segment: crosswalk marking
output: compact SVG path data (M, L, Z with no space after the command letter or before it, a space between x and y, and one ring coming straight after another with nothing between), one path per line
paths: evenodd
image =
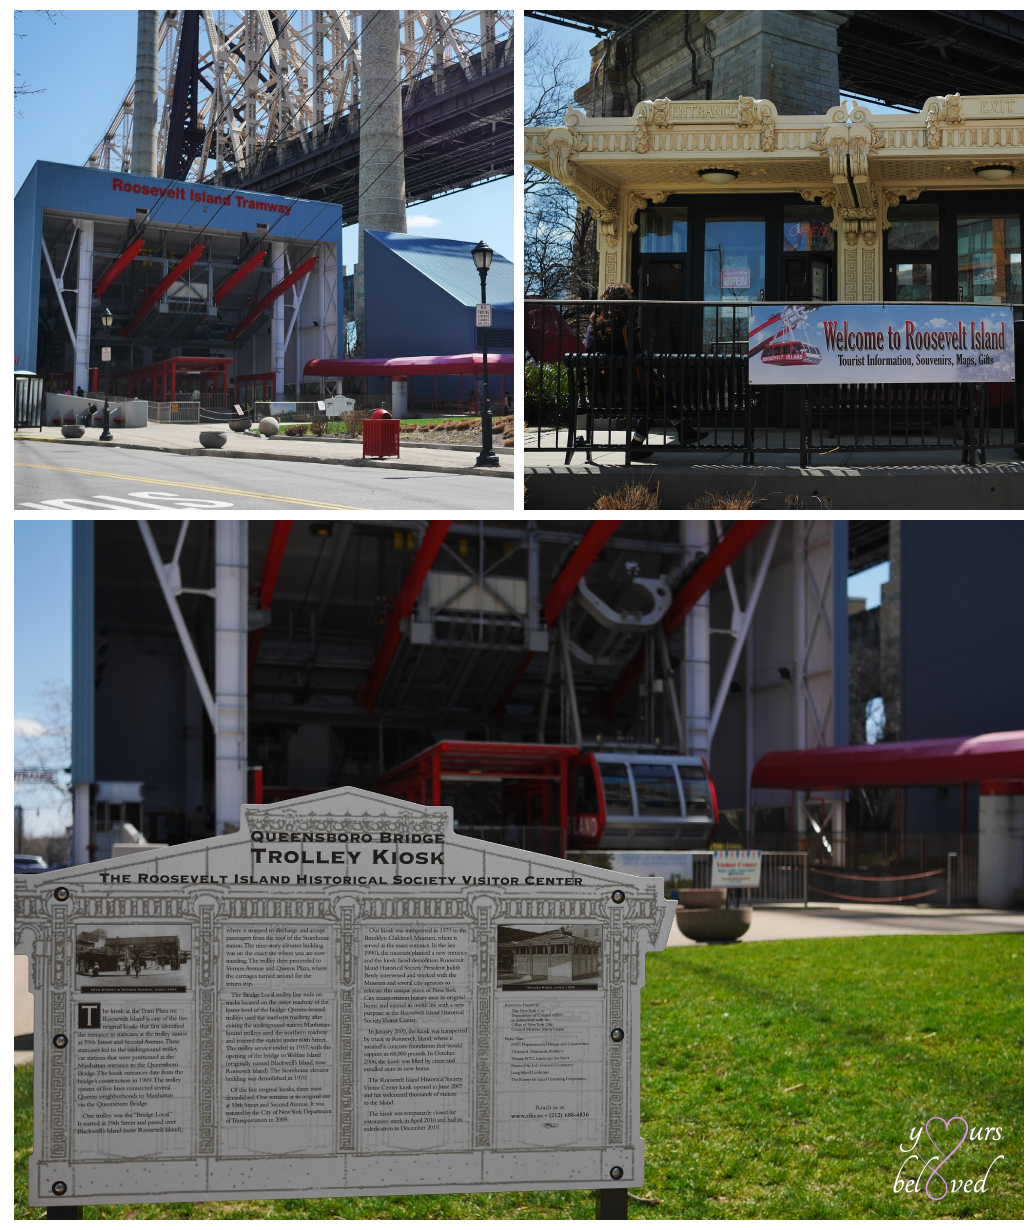
M325 509L364 511L357 506L349 506L262 493L186 482L181 482L134 475L124 475L63 466L44 465L36 463L14 462L16 467L29 468L67 473L74 473L103 478L160 485L177 488L206 491L219 494L258 499L280 504L285 503ZM44 508L56 506L53 501L47 501L42 503ZM31 507L40 505L21 505Z

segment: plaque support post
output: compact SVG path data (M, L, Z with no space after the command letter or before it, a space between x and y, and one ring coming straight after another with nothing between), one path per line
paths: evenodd
M628 1188L612 1188L595 1190L595 1220L628 1220Z
M56 1219L65 1219L82 1220L82 1206L48 1206L46 1216L47 1220Z

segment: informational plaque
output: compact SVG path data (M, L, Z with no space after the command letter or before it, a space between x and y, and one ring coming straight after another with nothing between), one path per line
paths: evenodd
M758 850L714 850L713 856L711 887L728 887L733 888L760 887L762 851Z
M35 1134L29 1181L32 1206L638 1186L645 1182L639 1124L639 998L647 953L664 948L675 910L658 879L644 879L456 835L450 808L429 808L348 788L277 804L244 807L239 833L16 880L16 951L28 954L35 1005Z

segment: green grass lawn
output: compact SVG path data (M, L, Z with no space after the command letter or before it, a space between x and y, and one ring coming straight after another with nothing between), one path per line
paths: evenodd
M829 939L674 949L648 958L648 980L643 992L642 1131L646 1144L647 1182L630 1206L631 1219L956 1218L1013 1219L1022 1218L1022 1014L1023 940L1017 934ZM592 1195L586 1191L325 1200L95 1207L83 1211L86 1219L593 1219ZM956 1192L939 1201L891 1191L913 1129L935 1115L965 1117L971 1129L1001 1128L1001 1141L968 1140L941 1171L952 1180L979 1179L998 1153L984 1193ZM44 1216L26 1205L26 1158L31 1150L31 1070L16 1072L16 1219Z

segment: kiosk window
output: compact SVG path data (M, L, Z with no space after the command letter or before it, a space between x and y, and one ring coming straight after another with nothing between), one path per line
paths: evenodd
M684 208L656 208L641 211L638 217L640 236L639 250L643 254L670 253L686 253L688 249L688 211Z
M673 766L665 764L634 764L633 769L639 812L642 815L648 812L666 815L681 815L680 799Z
M939 206L932 203L909 203L891 207L888 211L889 228L887 232L887 248L893 251L936 251L940 248Z
M623 764L602 763L600 768L606 805L606 811L608 816L633 814L633 806L627 766Z
M783 252L832 252L834 248L834 233L830 226L832 219L832 209L810 206L796 206L786 205L784 209L783 236Z
M900 302L918 302L933 300L933 266L929 263L897 263L896 299Z
M960 300L989 304L1014 304L1022 302L1021 227L1018 216L960 216L957 221L958 286Z

